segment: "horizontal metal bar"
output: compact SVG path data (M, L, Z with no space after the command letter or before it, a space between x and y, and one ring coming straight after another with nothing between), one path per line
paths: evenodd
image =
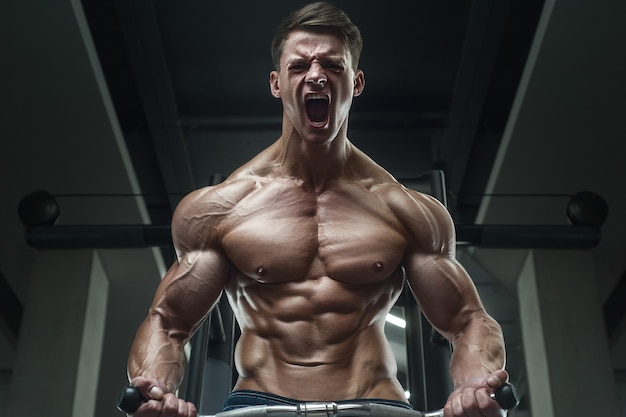
M98 249L110 249L141 248L157 246L172 246L170 226L140 225L77 225L75 226L34 226L26 230L26 240L29 246L38 249L83 249L87 248Z
M442 410L425 413L396 406L372 403L353 403L339 404L332 402L307 402L296 405L286 405L256 406L244 407L218 413L214 415L201 415L198 417L341 417L345 416L354 417L437 417L443 416Z
M599 227L589 226L555 226L533 225L456 225L457 245L490 248L515 249L588 249L597 246L601 238L601 231ZM32 247L38 249L79 249L88 248L99 249L122 248L142 248L156 246L168 246L172 244L170 226L146 225L78 225L74 226L34 226L26 230L26 241Z
M598 245L601 238L601 228L596 226L562 226L540 225L456 225L457 244L461 246L473 246L485 248L516 249L589 249Z

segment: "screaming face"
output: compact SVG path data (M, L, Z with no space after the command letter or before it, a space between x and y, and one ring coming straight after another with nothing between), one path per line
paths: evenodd
M283 134L295 133L307 143L314 145L324 145L330 143L340 135L346 136L348 116L353 97L361 93L364 86L364 77L362 71L353 69L350 53L338 36L329 32L313 32L300 30L292 32L284 43L279 71L273 71L270 75L270 86L273 95L282 100L284 113L283 122ZM285 132L285 127L292 131Z

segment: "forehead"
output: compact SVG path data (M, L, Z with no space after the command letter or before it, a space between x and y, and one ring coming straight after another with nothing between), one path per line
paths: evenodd
M350 52L339 36L331 32L316 32L310 31L299 30L291 32L285 41L281 58L281 61L286 60L300 58L316 58L332 56L344 58L347 62L350 60Z

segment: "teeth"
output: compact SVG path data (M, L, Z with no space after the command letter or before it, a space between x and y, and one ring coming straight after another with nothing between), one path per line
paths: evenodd
M323 94L311 94L306 97L307 100L319 99L326 100L328 99L327 95Z

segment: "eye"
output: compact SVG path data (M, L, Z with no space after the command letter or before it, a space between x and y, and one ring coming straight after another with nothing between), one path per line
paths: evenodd
M344 70L344 66L342 64L336 63L327 63L324 67L329 70L333 72L338 73L342 72Z
M292 72L297 73L302 72L306 70L306 65L302 63L293 63L289 65L288 66L288 70Z

